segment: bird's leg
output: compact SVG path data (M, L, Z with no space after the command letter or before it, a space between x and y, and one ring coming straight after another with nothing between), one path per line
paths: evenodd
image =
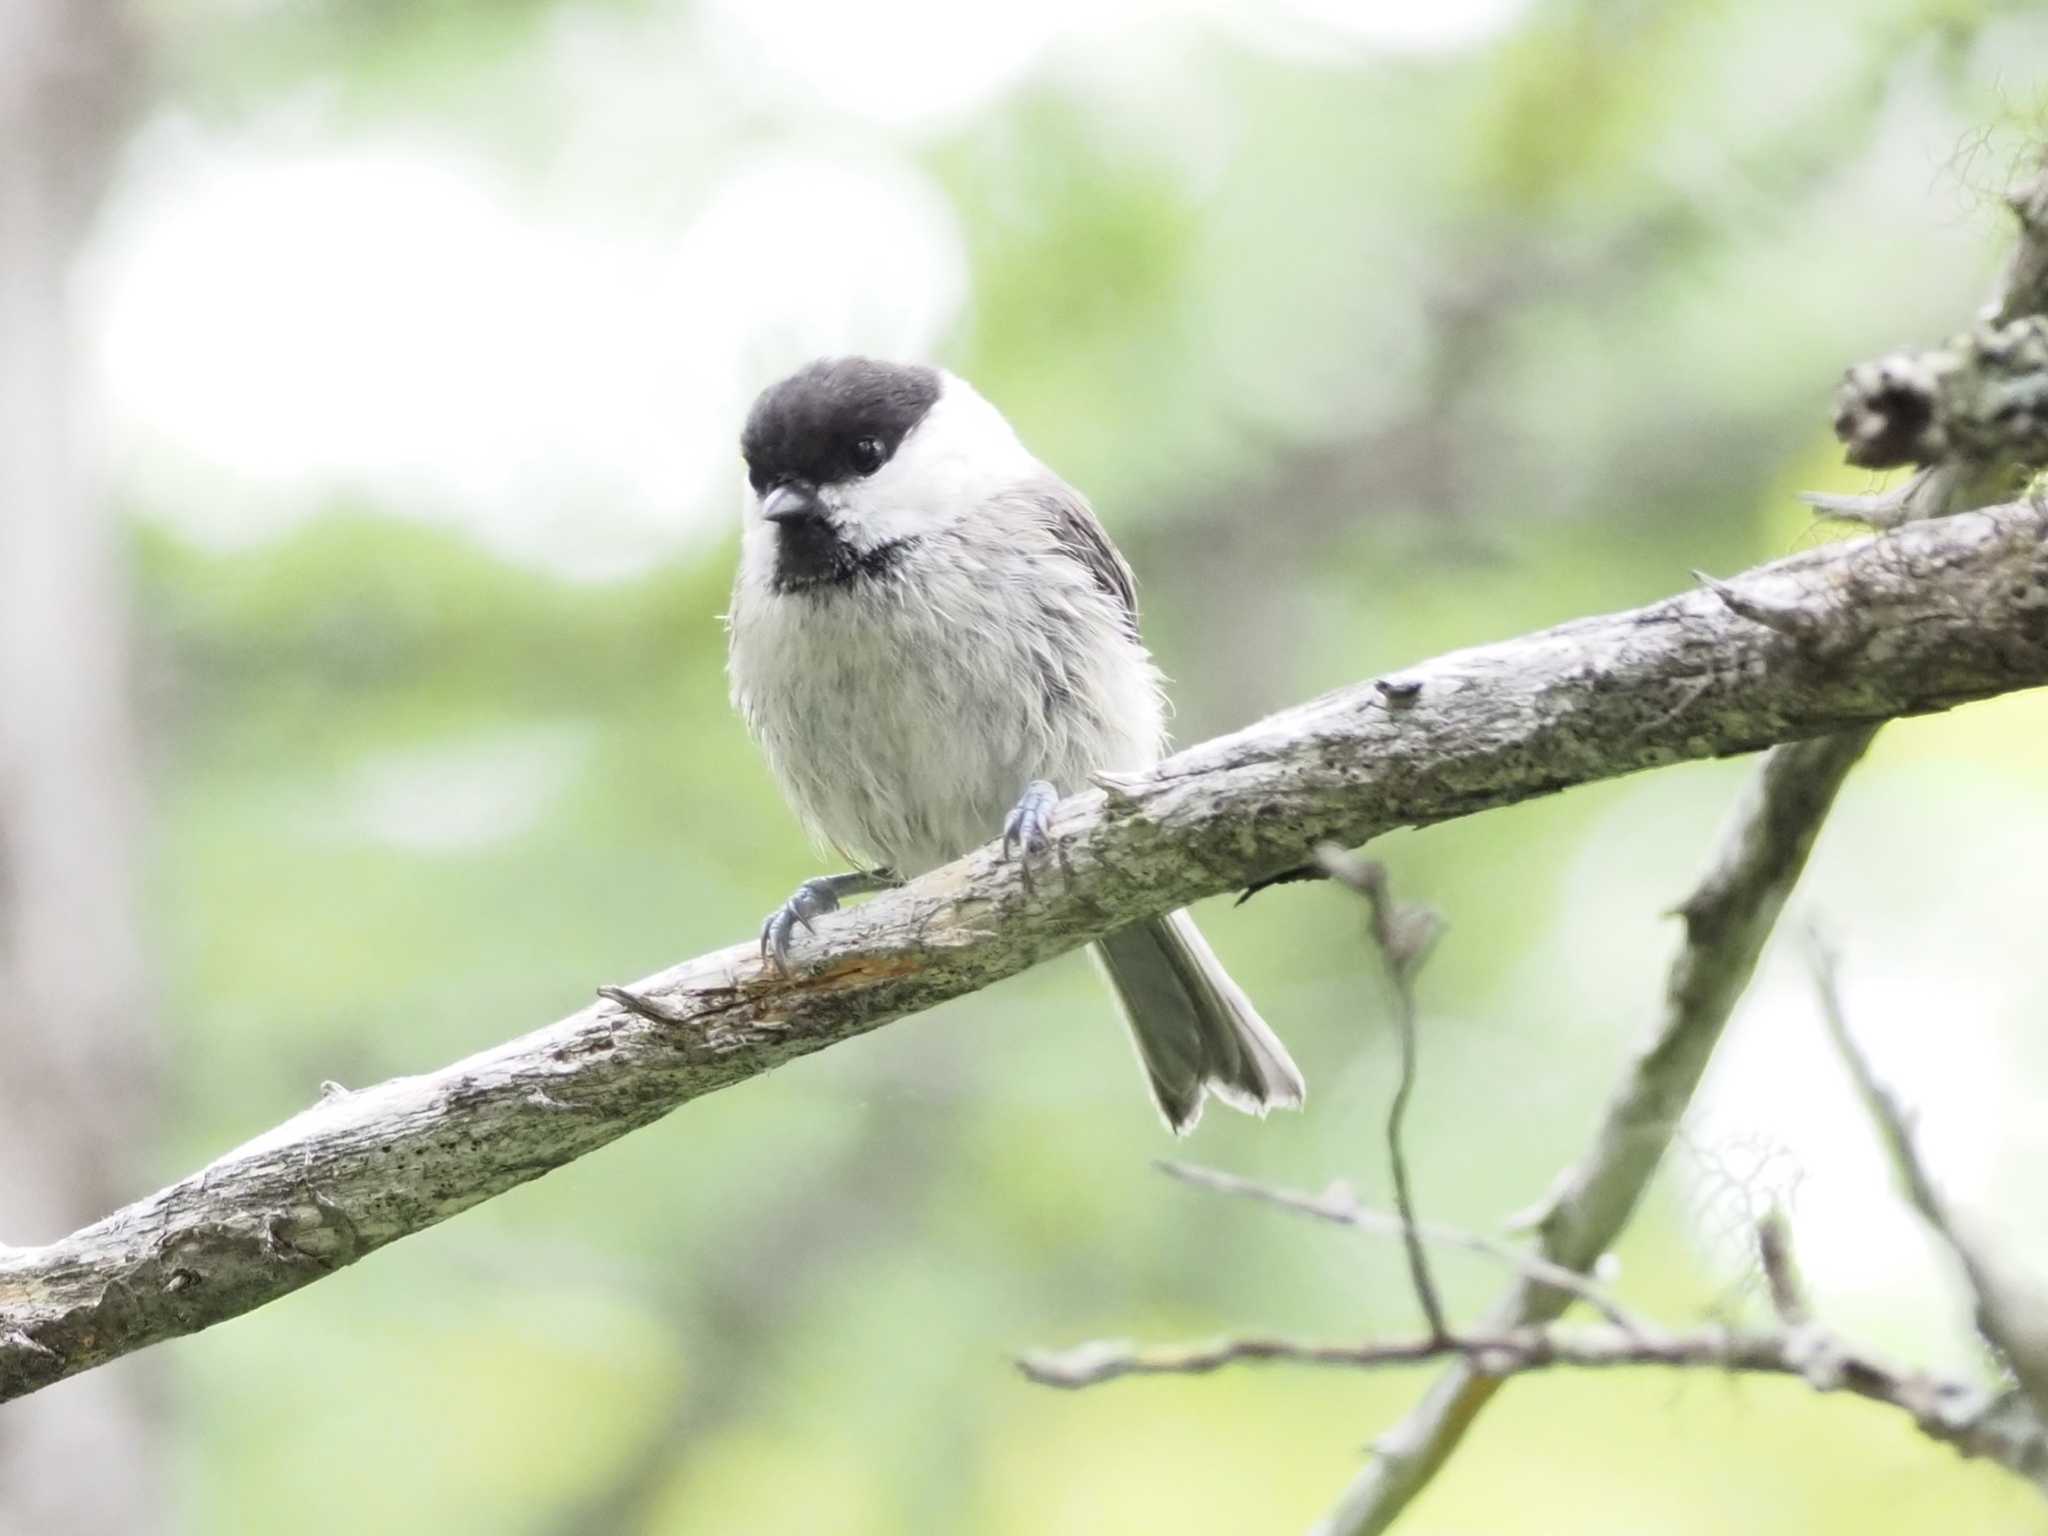
M763 960L772 957L778 970L789 975L789 943L796 925L814 932L812 918L837 910L843 897L864 894L900 885L903 881L893 870L882 868L815 877L802 883L787 901L768 915L761 928L760 943Z
M1031 889L1033 857L1051 851L1050 814L1059 797L1051 782L1042 779L1032 781L1006 819L1002 833L1002 856L1008 860L1014 849L1021 852L1020 870L1026 890Z

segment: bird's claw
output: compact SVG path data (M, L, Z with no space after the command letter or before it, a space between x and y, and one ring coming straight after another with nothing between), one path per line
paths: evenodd
M1051 851L1050 814L1058 799L1058 793L1050 782L1036 779L1028 785L1019 801L1006 818L1002 834L1002 852L1006 861L1014 851L1021 852L1020 871L1027 890L1031 887L1033 857Z
M901 877L890 867L814 877L802 883L788 901L768 915L761 928L760 947L763 961L771 960L785 977L790 973L789 946L794 929L800 924L807 932L816 932L811 919L838 910L843 897L868 893L901 884Z
M837 883L830 875L806 880L787 901L768 915L763 923L760 936L760 949L764 961L772 958L778 970L786 976L790 970L789 944L794 930L799 924L808 932L815 932L812 918L837 910L841 902Z

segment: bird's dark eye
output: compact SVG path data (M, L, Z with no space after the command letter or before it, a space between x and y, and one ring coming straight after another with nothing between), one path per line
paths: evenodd
M873 436L864 436L854 443L852 449L852 462L861 475L870 475L880 468L886 457L886 452L881 440Z

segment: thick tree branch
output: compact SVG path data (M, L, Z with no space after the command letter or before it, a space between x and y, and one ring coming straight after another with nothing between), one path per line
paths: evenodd
M1705 591L1439 658L1393 678L1340 690L1060 804L1053 825L1065 875L1029 893L989 847L831 920L798 945L796 977L768 973L751 944L702 957L652 978L638 989L656 1018L609 1001L433 1073L332 1096L179 1183L48 1246L0 1251L0 1400L247 1311L657 1119L687 1101L1024 969L1127 923L1301 864L1319 841L1355 844L1397 826L1430 823L1672 761L1736 753L2048 682L2048 511L2019 504L1808 551L1733 582L1746 603L1802 620L1766 625Z

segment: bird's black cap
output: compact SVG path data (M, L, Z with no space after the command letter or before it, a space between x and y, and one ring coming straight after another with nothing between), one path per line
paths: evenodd
M740 443L757 492L792 479L823 485L871 472L889 457L939 398L942 378L936 369L856 357L818 359L762 392L750 410ZM860 446L866 438L880 445L881 460L863 456Z

